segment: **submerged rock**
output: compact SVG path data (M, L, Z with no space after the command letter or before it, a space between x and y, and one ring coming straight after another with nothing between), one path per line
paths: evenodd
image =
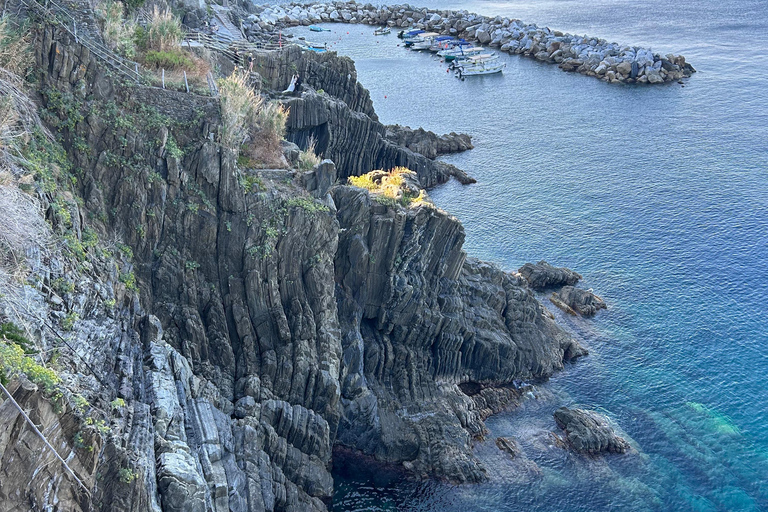
M579 453L597 454L602 453L624 453L628 451L630 446L626 440L618 436L606 417L594 411L579 409L570 409L562 407L554 413L554 419L558 426L565 431L567 444Z
M511 437L498 437L495 442L495 443L500 450L505 452L509 454L512 458L516 458L520 456L522 452L521 446L517 440Z
M590 290L585 290L569 286L564 286L559 293L555 294L562 302L574 311L581 315L590 317L595 315L601 309L607 309L607 306L603 299L596 295Z
M528 282L530 287L536 290L540 290L568 285L573 285L581 279L581 275L567 268L557 268L542 260L536 264L528 263L524 264L518 271Z

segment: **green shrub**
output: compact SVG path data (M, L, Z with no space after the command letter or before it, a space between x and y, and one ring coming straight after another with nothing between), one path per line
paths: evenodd
M185 52L178 48L173 48L167 51L153 50L148 51L144 57L144 63L149 67L153 67L157 69L173 70L178 69L184 69L188 70L192 69L195 65L193 61Z
M63 329L67 331L73 330L75 324L79 319L79 314L75 312L69 312L64 318L61 323Z
M134 480L138 478L138 476L132 469L128 468L123 468L119 470L118 475L120 481L126 484L130 484Z
M58 374L52 369L43 367L28 355L32 353L32 343L22 335L22 331L13 324L6 323L0 326L0 383L7 384L9 379L21 373L25 374L30 380L49 394L54 394L60 381Z

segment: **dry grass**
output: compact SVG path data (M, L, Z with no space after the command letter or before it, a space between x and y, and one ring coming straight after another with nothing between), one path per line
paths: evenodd
M321 162L321 158L316 153L316 140L314 137L310 137L307 149L299 153L298 164L299 169L305 172L311 170Z
M281 142L285 135L286 125L288 114L288 109L278 102L271 102L264 105L258 110L253 134L251 148L254 158L266 167L278 168L287 167L287 163L282 153Z
M222 119L221 140L222 144L232 149L236 150L245 142L256 123L257 115L263 104L263 99L249 86L247 73L239 73L235 71L228 77L218 82L220 96Z
M18 76L25 79L32 70L33 58L29 32L15 28L7 17L3 17L0 21L0 66L10 73Z
M155 6L153 12L151 23L147 27L147 41L149 49L159 51L168 51L179 47L183 34L180 20L174 16L170 9L160 10L158 6Z
M98 9L104 20L103 36L108 45L117 52L130 58L134 58L136 51L134 39L137 24L131 20L124 19L124 6L122 2L115 2L106 2L100 5Z
M255 92L248 82L248 73L235 71L230 76L219 81L219 88L222 117L221 140L222 144L234 150L242 150L242 160L253 162L255 166L282 168L287 166L280 143L284 137L288 113L287 109L277 102L265 103L263 98Z

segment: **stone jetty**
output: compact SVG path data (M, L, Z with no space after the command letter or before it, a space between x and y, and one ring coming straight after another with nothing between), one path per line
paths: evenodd
M242 26L249 39L260 39L264 33L287 27L332 22L387 26L397 29L411 28L422 29L462 38L508 53L528 56L542 62L556 64L565 71L576 72L614 83L658 84L682 80L696 71L682 55L660 55L647 48L610 43L601 38L569 34L506 17L488 17L461 10L440 10L414 7L406 4L376 7L370 4L337 1L326 3L305 4L293 3L274 6L255 6L254 13L243 19Z

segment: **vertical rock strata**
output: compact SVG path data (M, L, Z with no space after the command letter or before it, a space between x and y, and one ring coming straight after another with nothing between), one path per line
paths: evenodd
M482 436L487 408L502 407L515 393L489 395L466 390L510 386L514 380L548 377L580 349L546 314L521 277L503 272L496 267L467 257L461 249L465 232L458 221L444 212L428 206L405 209L384 206L371 199L366 191L345 186L333 190L341 231L336 261L336 277L343 350L343 365L341 374L343 415L337 440L387 461L406 461L420 472L436 474L457 481L479 481L485 473L470 453L471 436Z
M19 425L12 437L0 431L1 510L43 509L54 505L66 510L262 511L325 510L334 489L330 471L332 447L338 443L424 474L460 481L481 481L485 471L471 455L471 438L483 435L483 419L515 399L514 380L546 378L582 350L550 318L520 277L465 256L463 228L456 219L428 205L409 208L380 204L362 189L340 186L330 189L332 203L317 202L300 183L315 183L314 197L327 198L327 176L296 176L294 171L264 171L257 175L236 169L235 155L215 142L219 128L218 105L212 98L119 84L91 54L66 34L48 26L40 35L36 56L44 103L78 173L78 188L83 200L80 215L105 233L116 233L131 247L141 301L133 300L114 271L103 273L104 284L83 277L80 286L89 298L105 287L123 289L113 320L100 308L79 306L83 325L76 332L78 350L98 375L98 380L73 363L68 378L94 404L106 409L115 397L125 400L124 412L112 416L112 433L95 442L93 460L82 460L74 468L92 488L92 500L83 499L58 466L48 464L57 492L35 492L31 454L38 447L15 443L30 436L5 400L0 406L0 424ZM63 431L72 447L75 432L63 414L38 405L34 390L19 383L11 387L24 407L39 408L39 422L49 432ZM171 139L181 151L169 151Z

